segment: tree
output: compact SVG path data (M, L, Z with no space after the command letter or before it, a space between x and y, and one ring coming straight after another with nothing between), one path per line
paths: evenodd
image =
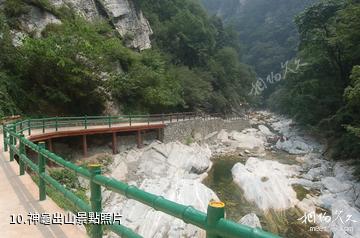
M180 92L181 88L179 82L169 73L163 56L159 53L152 50L148 50L142 54L131 66L128 72L117 74L110 83L113 97L123 104L125 112L134 113L144 112L151 113L159 113L168 108L173 108L182 103Z

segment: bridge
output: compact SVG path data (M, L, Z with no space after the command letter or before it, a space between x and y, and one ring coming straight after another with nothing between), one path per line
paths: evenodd
M112 134L112 151L116 153L117 143L116 138L118 133L131 132L136 134L137 146L142 147L142 133L148 131L156 131L159 139L161 130L169 124L187 120L209 120L218 119L220 115L201 115L194 113L142 115L105 116L61 117L20 120L3 124L3 132L1 157L0 189L2 189L2 196L0 224L3 232L10 237L18 236L25 237L30 234L34 237L86 237L84 232L71 225L63 226L53 225L40 229L36 226L17 225L16 227L9 224L11 214L26 214L30 212L63 212L54 202L47 198L46 183L60 193L80 211L100 215L102 210L102 204L101 187L105 188L139 202L205 230L207 238L246 238L250 237L257 238L276 238L277 236L257 228L253 228L225 219L225 204L221 202L210 202L206 213L197 210L190 206L179 204L129 185L102 175L100 165L90 164L88 168L80 167L64 159L52 152L52 139L62 137L79 136L83 137L83 154L87 154L87 136L97 134ZM74 193L49 175L46 170L47 162L52 162L81 176L90 182L90 204L80 198ZM142 237L123 225L113 222L109 224L92 224L88 233L93 238L99 238L103 236L104 227L123 237L135 238ZM27 149L37 153L37 159L36 163L28 156ZM38 189L29 174L38 178ZM18 161L18 165L13 161Z

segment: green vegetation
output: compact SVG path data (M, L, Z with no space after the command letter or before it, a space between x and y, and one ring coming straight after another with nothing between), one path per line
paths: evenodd
M155 0L137 0L138 7L143 10L145 15L149 20L154 32L153 43L155 48L164 54L170 61L172 65L171 73L181 85L181 95L184 102L183 109L194 110L200 109L213 112L218 111L225 112L236 108L241 102L245 102L251 100L248 95L251 89L251 83L254 78L253 72L246 66L241 63L238 50L237 35L233 29L224 26L219 18L213 17L209 17L197 1L187 0L183 1L179 0L169 0L165 1Z
M153 49L137 52L125 47L123 43L134 37L129 34L120 39L118 34L107 21L88 22L66 7L54 8L48 0L34 0L27 2L16 0L6 0L0 12L0 80L2 83L0 90L0 116L16 113L32 115L94 115L102 113L108 100L116 100L124 113L158 113L170 111L206 110L210 112L219 111L223 112L233 110L241 102L252 100L247 96L254 76L250 69L239 61L238 47L234 31L225 28L219 19L211 19L197 2L189 0L185 1L169 0L164 3L159 1L136 1L137 6L141 8L149 19L154 30ZM50 24L41 33L41 38L33 31L20 41L13 38L16 31L24 31L20 17L29 13L31 4L53 14L63 22L59 25Z
M335 146L334 158L341 159L359 159L360 146L359 129L360 122L359 99L360 92L359 83L360 47L359 43L360 37L360 4L356 1L338 1L326 0L313 5L295 19L300 33L300 45L298 56L309 65L303 67L297 74L291 73L286 80L281 82L279 89L272 94L269 100L269 105L275 110L291 115L302 124L326 134Z
M264 78L272 72L276 73L281 71L281 64L293 58L296 54L298 39L298 35L296 27L293 21L294 17L316 0L248 0L243 2L231 0L215 1L217 0L201 0L211 13L220 15L229 25L233 25L239 33L239 39L241 46L242 60L248 64L254 66L256 72L260 77Z
M58 181L63 185L69 189L78 189L79 187L78 177L77 174L69 170L65 169L51 169L50 172L50 176L54 178L54 179Z
M239 37L242 48L242 59L247 63L254 66L256 73L265 80L268 74L283 71L280 64L289 61L289 68L294 70L294 58L299 59L304 66L293 72L287 71L287 78L273 85L267 84L268 88L263 92L263 96L272 110L291 116L304 126L322 134L329 138L331 148L335 148L332 152L333 157L339 159L354 159L359 162L360 142L360 49L360 2L353 0L309 0L305 1L293 0L250 0L241 2L232 0L217 1L213 0L201 0L208 11L223 18L226 23L234 26L239 32Z
M80 188L78 180L76 174L67 170L63 169L57 169L53 170L50 170L50 176L51 176L81 199L89 204L89 200L86 194L86 189ZM49 197L58 205L62 208L66 210L70 211L74 213L78 212L79 210L73 203L69 201L64 197L62 193L58 192L58 191L48 184L46 184L46 192ZM32 179L37 183L39 183L39 176L32 176Z

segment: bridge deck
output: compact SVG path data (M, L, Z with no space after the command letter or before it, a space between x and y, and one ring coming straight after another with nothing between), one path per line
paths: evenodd
M129 123L124 123L112 124L110 128L108 125L89 125L85 130L84 126L60 127L56 130L55 128L47 128L44 134L43 129L39 129L31 130L31 135L26 136L33 142L43 141L47 141L47 146L50 151L53 151L52 139L65 137L82 136L83 138L83 156L86 157L88 149L86 135L105 134L112 134L112 150L114 154L118 153L117 133L126 132L136 132L137 136L136 142L139 148L142 147L142 132L153 130L156 130L158 134L157 138L161 141L160 129L164 128L167 122L161 122L158 121L154 122L142 122L132 123L130 126Z
M149 124L147 123L133 123L130 127L129 123L124 123L114 124L110 127L103 125L89 126L85 130L84 126L66 127L59 127L57 132L54 128L47 128L44 134L41 129L31 130L31 134L28 138L32 141L37 141L50 139L55 138L67 137L83 135L106 134L121 132L135 132L140 131L155 130L163 128L167 125L163 124L160 122L153 122Z
M56 205L49 197L44 201L38 201L38 188L29 175L26 173L22 176L18 176L19 172L19 166L15 161L10 163L9 160L9 153L3 151L3 137L1 133L0 138L0 182L0 223L1 237L8 238L43 237L49 238L62 237L66 238L75 237L79 238L88 237L86 231L75 225L46 225L10 224L10 215L23 215L23 222L27 222L29 212L38 214L47 213L51 215L57 212L66 215L65 211Z

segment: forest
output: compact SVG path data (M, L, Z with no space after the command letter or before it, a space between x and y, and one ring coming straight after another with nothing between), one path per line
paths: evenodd
M259 96L263 107L269 108L273 111L289 116L304 127L329 139L329 147L334 158L354 160L355 163L359 163L360 141L360 41L360 2L355 0L286 1L278 0L228 1L203 0L204 5L211 14L215 14L222 18L226 23L235 27L239 33L242 61L252 66L260 79L268 85ZM281 72L284 80L271 84L267 78L272 73ZM286 63L290 68L283 67Z
M360 79L359 75L360 55L360 5L358 1L322 1L313 5L297 16L295 20L300 36L300 42L297 57L308 64L296 73L290 73L287 80L282 81L268 99L268 105L274 110L291 116L299 122L328 137L331 145L335 148L333 157L339 159L354 159L358 158L360 150L359 128L360 124Z
M170 111L185 111L228 112L235 110L240 103L252 100L248 93L255 76L254 72L246 65L240 62L239 49L235 31L225 26L219 18L210 17L198 2L190 0L182 1L174 0L164 1L156 0L135 2L149 20L153 31L152 48L139 52L125 47L126 37L119 37L107 21L87 21L66 7L54 8L46 1L34 1L38 4L60 18L63 24L49 24L39 37L29 35L21 44L15 45L10 34L12 30L22 30L18 19L29 11L27 4L20 0L6 0L0 13L0 42L0 57L1 103L0 116L20 113L28 115L90 115L103 113L105 102L111 100L116 101L123 113L158 113Z

